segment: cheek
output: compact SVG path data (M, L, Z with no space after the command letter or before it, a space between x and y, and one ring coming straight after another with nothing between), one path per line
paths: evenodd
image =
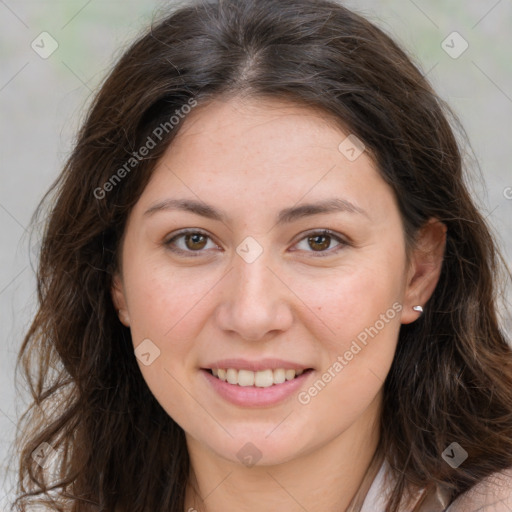
M192 320L200 314L208 293L214 286L216 280L211 272L202 272L198 267L186 269L175 269L167 262L159 262L152 265L146 265L146 270L138 271L135 264L127 288L132 334L135 344L140 337L154 337L162 342L167 339L187 341L193 334L195 324Z
M194 356L196 348L195 341L200 335L202 323L199 319L204 317L208 292L215 284L213 277L205 275L205 279L198 278L192 269L171 269L169 264L157 263L153 265L139 266L140 271L131 273L126 285L129 298L130 324L132 341L135 350L149 339L157 348L158 356L148 365L143 364L140 358L138 364L145 382L156 399L175 420L189 417L193 408L195 416L201 414L201 408L194 409L197 405L187 392L190 373L196 363ZM132 270L136 269L138 265L133 265Z
M367 257L337 270L321 280L315 280L315 287L311 286L311 280L302 279L302 288L297 292L307 299L308 308L315 313L312 322L319 326L315 336L321 343L324 353L322 369L319 373L320 382L305 392L303 404L315 399L318 407L325 407L324 413L335 421L342 421L351 411L355 416L364 404L369 404L383 384L393 360L400 328L403 294L403 281L402 270L405 259L400 251L385 251L377 250L367 252ZM332 409L328 406L333 403L340 404L340 409Z
M330 329L320 328L324 334L321 340L324 353L322 368L318 372L317 378L297 398L302 407L299 411L310 411L310 419L319 431L330 430L332 434L356 420L376 397L383 385L393 360L400 328L401 296L400 282L390 277L390 273L367 271L360 268L330 281L328 292L323 294L317 289L308 293L308 303L322 321L317 324L327 325Z
M331 349L339 349L377 322L379 329L384 331L389 323L396 324L395 333L399 325L399 307L393 304L401 304L403 297L403 287L401 274L397 271L398 266L394 268L385 264L377 265L370 262L360 262L359 264L346 266L323 276L312 279L303 277L296 279L296 286L294 290L299 297L304 297L309 310L315 314L318 323L324 325L324 333ZM382 323L382 315L386 316L384 327Z

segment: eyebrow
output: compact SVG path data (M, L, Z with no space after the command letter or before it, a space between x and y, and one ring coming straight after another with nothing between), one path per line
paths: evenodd
M330 198L313 203L309 203L284 209L279 212L277 217L276 224L279 225L292 222L304 217L326 213L342 212L354 214L361 214L369 218L366 211L347 200L339 198ZM225 223L229 220L226 214L213 206L203 202L192 199L165 199L151 206L144 214L144 216L150 216L157 212L173 210L186 211L214 220Z

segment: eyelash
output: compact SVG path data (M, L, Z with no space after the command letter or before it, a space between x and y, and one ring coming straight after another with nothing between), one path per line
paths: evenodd
M345 247L350 245L350 243L333 232L327 229L316 231L312 231L304 235L297 243L309 238L317 236L327 236L337 241L341 244L333 250L317 251L305 251L308 252L312 252L315 257L323 257L332 255L337 253ZM188 229L179 232L163 243L174 253L186 255L185 257L199 257L204 250L199 250L195 251L178 249L171 245L178 239L188 234L197 234L202 235L211 240L211 237L204 231L197 229Z

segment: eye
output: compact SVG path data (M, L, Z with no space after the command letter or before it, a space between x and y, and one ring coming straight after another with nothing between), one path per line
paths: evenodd
M208 239L210 239L209 235L199 230L185 230L177 234L171 238L165 241L165 245L173 252L180 254L185 254L194 257L200 255L192 253L200 253L206 247ZM183 239L183 245L180 247L176 247L177 243L179 239ZM215 244L212 244L216 247L219 247Z
M204 232L199 230L190 229L179 232L164 242L165 244L172 252L192 257L199 256L203 249L207 248L208 242L212 238ZM299 241L304 242L314 251L302 250L315 253L315 257L321 257L331 255L351 244L342 238L329 230L321 230L309 233ZM339 244L334 249L326 250L330 247L332 240L336 240ZM212 241L214 248L220 247ZM183 243L180 248L178 241L182 241Z
M336 253L350 244L347 241L329 230L322 230L320 231L310 232L307 236L302 238L299 242L305 241L308 247L314 248L312 252L306 249L306 252L318 253L314 257L322 257L331 255ZM330 250L325 250L330 246L333 239L339 242L338 246Z

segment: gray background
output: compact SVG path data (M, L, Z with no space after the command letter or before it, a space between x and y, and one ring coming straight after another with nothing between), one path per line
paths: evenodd
M95 89L124 48L151 20L154 13L174 3L158 1L71 0L61 1L0 0L0 223L1 227L0 282L0 510L5 509L14 481L14 467L8 465L17 418L25 409L27 398L21 382L18 393L15 388L14 369L16 356L25 330L35 310L35 279L29 256L29 228L31 215L42 195L57 175L71 148L74 135ZM512 0L379 0L345 1L345 3L381 26L406 47L439 93L456 111L468 133L474 152L468 154L470 165L477 158L483 173L471 182L478 202L494 229L509 265L512 260L512 188L512 143L511 139L512 99ZM441 44L455 30L469 43L468 49L456 59L448 55ZM59 44L57 50L44 60L31 47L32 41L40 42L44 30ZM462 48L459 41L448 42L456 52ZM510 317L506 323L510 332Z

